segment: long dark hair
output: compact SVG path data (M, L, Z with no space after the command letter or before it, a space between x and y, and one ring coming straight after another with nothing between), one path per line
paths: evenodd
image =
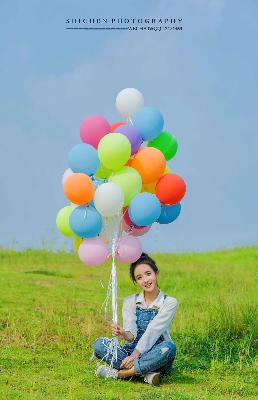
M157 266L155 261L147 254L146 253L142 253L139 259L131 264L130 267L130 274L131 278L134 283L136 282L134 274L135 269L138 265L143 264L148 264L156 274L160 271L159 270Z

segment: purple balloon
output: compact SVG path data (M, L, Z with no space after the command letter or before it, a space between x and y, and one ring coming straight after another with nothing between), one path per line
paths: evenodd
M115 132L120 133L126 136L131 144L131 155L135 154L138 150L140 147L142 143L142 139L139 130L131 125L123 125L116 128Z

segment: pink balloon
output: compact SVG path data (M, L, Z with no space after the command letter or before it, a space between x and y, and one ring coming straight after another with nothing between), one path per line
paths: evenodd
M87 143L93 146L97 149L100 140L107 134L111 132L111 127L107 120L100 115L91 115L87 117L86 117L81 124L80 129L80 134L81 140L85 143Z
M126 264L134 262L141 256L142 252L142 247L140 241L136 237L130 236L126 236L122 238L121 238L118 244L117 251L117 259L121 262Z
M132 227L129 225L123 220L122 221L122 226L124 231L130 233L130 235L135 236L141 236L148 232L150 230L151 226L152 225L147 226L139 227L141 228Z
M63 175L62 180L62 185L64 185L65 180L74 173L69 167L68 169L66 169Z
M90 238L83 240L79 247L78 254L81 261L87 265L94 266L96 266L101 264L106 261L109 255L107 247L103 241L103 240L98 237L94 237L96 238Z

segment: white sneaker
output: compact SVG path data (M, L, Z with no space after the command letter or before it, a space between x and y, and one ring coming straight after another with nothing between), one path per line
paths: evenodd
M100 365L95 372L96 376L100 378L110 378L117 379L118 370L113 368L111 368L105 365Z
M151 385L158 386L160 383L160 373L158 372L154 372L152 373L148 373L144 375L144 381L149 384Z

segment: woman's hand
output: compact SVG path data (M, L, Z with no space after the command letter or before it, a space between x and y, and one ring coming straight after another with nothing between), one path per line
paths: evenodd
M123 328L116 324L112 323L111 325L112 335L117 336L121 338L125 338L124 337L125 332Z
M132 353L131 355L125 358L122 362L120 366L120 369L130 369L134 366L134 362L139 356L139 355Z

